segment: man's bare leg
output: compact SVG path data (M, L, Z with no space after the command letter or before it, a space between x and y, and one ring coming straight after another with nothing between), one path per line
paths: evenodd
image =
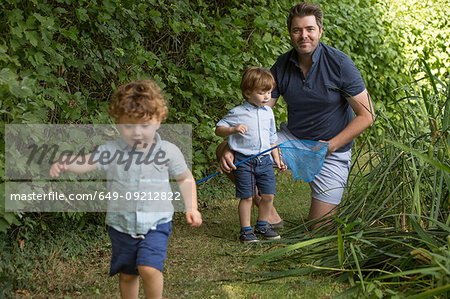
M267 221L271 224L277 224L281 222L282 220L275 207L274 208L273 204L270 210L269 221ZM253 203L258 207L261 200L261 198L259 195L255 195L253 198Z
M311 201L310 209L309 213L308 220L314 220L333 215L337 212L337 205L332 204L321 201L314 198L312 198ZM313 230L318 227L320 226L327 225L331 222L330 221L329 219L328 221L324 222L323 221L315 223L315 224L311 226Z

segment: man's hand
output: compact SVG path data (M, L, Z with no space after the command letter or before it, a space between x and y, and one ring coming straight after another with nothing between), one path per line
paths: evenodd
M198 210L194 210L190 212L186 212L186 219L189 224L193 227L197 227L201 225L202 223L202 218L200 213Z
M218 157L220 169L221 172L229 173L237 168L234 164L234 153L229 147L227 143L223 143L219 146L221 146L223 150L218 152Z

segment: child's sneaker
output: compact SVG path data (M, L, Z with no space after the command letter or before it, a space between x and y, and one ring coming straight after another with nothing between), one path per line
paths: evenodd
M256 226L254 230L255 234L257 234L261 235L264 239L269 240L274 240L282 238L272 229L271 225L267 224L266 226L258 228Z
M258 238L257 238L252 230L246 230L240 232L239 240L244 243L252 243L259 242Z

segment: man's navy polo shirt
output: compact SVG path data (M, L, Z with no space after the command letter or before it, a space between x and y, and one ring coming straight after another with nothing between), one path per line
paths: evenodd
M276 87L272 92L272 98L278 98L281 94L288 105L288 128L298 139L319 140L330 140L344 129L354 117L352 109L345 97L357 95L365 90L365 84L358 70L350 58L342 52L321 42L313 54L313 63L305 78L299 65L296 50L292 49L279 57L271 70L276 82ZM336 150L343 153L352 147L353 141Z

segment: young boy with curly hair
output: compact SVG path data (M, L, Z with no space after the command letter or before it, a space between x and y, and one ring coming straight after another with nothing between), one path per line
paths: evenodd
M167 116L168 110L160 88L152 80L143 80L120 86L113 96L113 100L108 113L114 117L121 135L119 139L101 145L95 152L83 157L64 159L59 161L74 161L69 164L65 162L55 162L50 170L51 177L59 177L61 170L79 174L99 169L106 171L108 192L117 192L117 194L141 194L150 198L154 194L167 197L172 193L168 176L173 176L177 182L185 203L187 222L192 226L200 226L202 222L201 215L197 208L197 197L195 181L180 150L172 143L162 140L156 131ZM171 230L171 224L174 208L169 200L133 200L131 202L124 199L126 206L116 207L113 211L108 208L106 222L112 245L112 253L110 269L111 277L119 272L119 285L122 298L138 298L139 286L139 275L142 279L146 298L161 298L163 291L163 264L166 257L167 245ZM101 157L112 157L119 152L121 158L133 163L124 163L110 158L106 164ZM142 155L148 155L147 160L155 163L141 163ZM91 155L95 155L96 159L91 160ZM94 160L98 162L88 163Z

